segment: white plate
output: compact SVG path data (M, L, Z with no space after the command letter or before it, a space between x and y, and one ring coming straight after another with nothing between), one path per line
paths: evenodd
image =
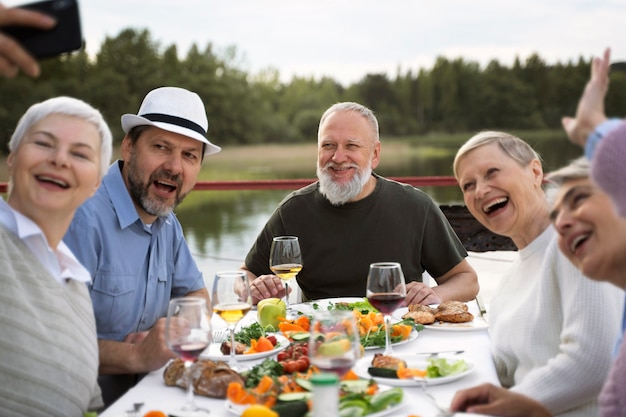
M474 315L474 320L470 322L460 323L437 322L427 325L423 325L424 329L443 331L478 331L487 330L489 326L485 319L479 316ZM393 318L397 320L403 320L402 316L408 312L407 306L396 310L392 315Z
M301 312L301 313L309 315L319 311L323 311L327 310L330 303L336 304L341 303L354 303L364 301L365 298L361 297L342 297L340 298L332 298L315 300L297 304L291 306L292 310ZM313 306L317 305L317 309Z
M373 377L368 372L368 368L371 366L372 356L363 358L356 362L352 369L360 378L372 379L376 380L379 384L383 384L391 386L408 387L420 386L420 382L413 379L404 379ZM450 361L464 360L468 366L467 370L458 374L444 377L432 378L423 378L427 385L438 385L452 382L464 377L474 371L475 367L473 363L467 357L460 355L439 355L438 358L444 358ZM428 365L428 358L421 355L406 353L408 354L395 354L391 356L405 360L408 368L426 369Z
M402 401L398 404L376 413L366 415L366 417L382 417L396 412L403 408L407 403L407 395L408 394L404 393ZM228 398L225 402L225 408L231 413L239 417L248 406L244 405L233 404ZM390 386L379 385L380 391L385 391L391 388Z
M404 340L397 342L393 342L392 345L393 347L405 344L411 342L417 338L418 336L418 332L414 330L412 330L408 338ZM383 346L370 346L363 348L366 350L383 349L385 348L384 344Z
M291 342L287 338L279 334L274 334L277 340L277 344L273 350L259 353L236 355L236 359L239 361L253 360L268 357L276 354L287 348ZM227 362L231 356L222 354L220 350L221 343L213 343L200 355L200 359L218 360Z

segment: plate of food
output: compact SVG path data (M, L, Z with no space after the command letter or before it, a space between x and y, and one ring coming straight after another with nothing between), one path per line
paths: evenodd
M455 381L473 372L475 368L474 364L467 356L457 355L451 355L425 356L412 353L408 354L394 354L389 356L378 354L373 357L365 357L356 362L353 370L360 378L371 378L381 384L399 387L411 387L418 386L423 383L427 385L439 385ZM403 368L403 378L398 378L398 368Z
M380 349L385 347L386 340L385 339L384 316L370 304L367 298L351 297L343 297L345 298L327 299L318 300L298 305L296 310L305 315L312 315L317 311L324 311L332 309L353 311L360 336L361 345L367 350ZM418 336L418 327L410 321L404 321L401 319L396 322L392 322L392 331L391 333L393 346L404 344L414 341Z
M478 331L488 329L488 324L483 317L476 317L470 312L467 304L459 301L448 301L438 305L430 306L415 304L396 310L392 316L397 320L402 320L411 319L417 324L423 325L425 329L447 331Z
M384 408L379 411L367 410L363 416L372 417L383 417L397 412L407 405L407 401L406 396L400 389L384 385L379 385L378 393L374 394L369 394L361 393L366 401L364 403ZM300 392L298 393L286 394L291 398L296 398L301 395L303 399L296 399L292 401L280 401L280 394L278 403L273 408L280 407L284 407L286 416L286 408L289 407L289 415L300 416L304 416L307 412L308 408L306 402L314 397L312 392ZM243 405L235 404L226 398L225 407L232 415L240 416L250 405ZM348 392L340 397L339 407L341 407L342 401L359 402L354 400L359 398L359 392ZM348 383L355 383L357 386L360 383L367 384L366 380L348 381ZM296 405L297 401L303 404Z
M236 357L238 361L243 361L259 359L274 355L286 349L291 343L285 336L278 334L273 335L276 339L276 344L272 350L262 352L250 353L244 353L249 347L249 346L239 342L235 342L236 350ZM200 355L200 359L208 359L216 361L223 361L228 362L230 355L230 341L225 341L221 343L213 343Z

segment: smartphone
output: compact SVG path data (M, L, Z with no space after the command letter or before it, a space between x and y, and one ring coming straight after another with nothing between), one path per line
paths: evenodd
M57 21L57 25L49 30L42 30L28 27L16 26L1 27L0 31L14 38L32 55L38 59L46 58L77 50L83 46L83 42L78 4L77 0L45 0L18 6L17 7L33 10L53 16Z

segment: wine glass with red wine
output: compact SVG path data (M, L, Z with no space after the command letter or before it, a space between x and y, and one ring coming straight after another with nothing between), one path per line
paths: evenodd
M379 263L371 263L367 280L366 295L370 303L384 315L385 319L386 345L384 354L389 355L393 354L393 350L391 346L390 332L391 326L391 314L406 300L406 284L400 263L394 262L377 262Z
M355 318L351 311L337 310L329 310L316 313L312 317L308 352L311 363L324 372L332 372L341 377L347 373L361 355L360 339Z
M166 325L165 338L168 347L184 361L187 380L187 401L180 411L193 412L193 415L200 416L208 415L207 410L200 409L195 405L193 389L191 366L205 349L209 346L212 336L210 320L210 311L205 299L198 297L183 297L170 300Z

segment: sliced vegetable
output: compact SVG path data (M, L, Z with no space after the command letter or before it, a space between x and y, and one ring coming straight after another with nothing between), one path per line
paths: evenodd
M358 399L352 399L345 401L340 401L339 406L340 410L347 408L352 408L356 407L361 409L363 412L362 416L369 414L370 410L370 404L365 399L362 398Z
M340 388L343 392L348 393L366 393L372 381L365 379L359 379L357 380L342 380L340 383Z
M380 392L371 397L370 404L372 412L378 412L398 404L402 401L403 397L403 390L398 387L384 391Z
M292 340L296 342L301 342L308 341L310 337L310 333L308 332L302 332L298 333L292 333L291 336Z
M375 377L386 378L396 379L398 378L397 371L394 369L385 368L369 367L368 372L371 376Z
M308 409L308 405L306 401L291 401L283 403L279 402L272 407L272 411L276 412L280 417L302 417L307 413Z
M299 392L285 393L281 394L278 396L278 400L282 402L305 401L306 401L312 398L312 392L308 392L302 391L304 392Z
M410 368L399 368L396 373L397 373L397 377L401 379L410 379L415 377L422 378L427 376L427 371L422 369Z
M301 378L295 378L295 381L297 385L301 387L307 391L311 391L313 390L313 386L311 382L307 379Z
M267 337L262 336L257 340L253 338L250 342L250 347L243 354L250 354L270 351L274 349L274 345Z
M357 406L353 406L351 407L347 407L340 409L339 413L339 417L362 417L365 415L365 411L361 408Z

